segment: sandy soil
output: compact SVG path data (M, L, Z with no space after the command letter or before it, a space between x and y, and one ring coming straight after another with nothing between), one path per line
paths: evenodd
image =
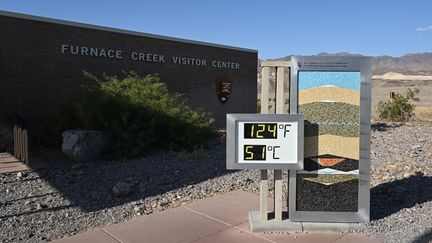
M416 75L406 75L399 73L391 72L380 75L373 75L372 78L373 79L395 80L418 80L416 81L423 80L432 80L432 76Z
M408 88L417 88L421 90L418 96L421 100L418 102L413 102L416 106L416 117L421 120L432 121L432 80L386 80L372 79L372 107L373 119L376 120L377 119L376 108L377 103L382 100L388 100L391 92L396 92L405 95Z
M359 160L359 137L346 137L330 135L325 135L310 137L305 137L304 140L305 147L304 156L305 158L309 157L313 157L317 156L330 154L339 157L348 158L352 159Z
M315 102L340 102L359 106L360 102L360 92L358 91L343 88L339 87L313 87L315 88L301 89L299 91L299 97L301 97L299 100L299 105Z

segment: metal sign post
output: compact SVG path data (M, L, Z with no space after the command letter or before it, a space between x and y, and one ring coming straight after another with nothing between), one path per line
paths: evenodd
M285 86L288 91L289 83L285 83L285 71L288 71L288 81L289 79L289 68L290 62L286 61L262 61L262 68L261 91L261 114L268 114L269 112L270 84L270 68L276 68L275 92L276 90L275 99L275 114L286 114L289 112L284 110L284 103L285 101L284 96ZM274 170L274 211L276 220L282 220L282 195L283 191L282 174L282 170ZM268 220L267 206L268 190L268 170L261 170L260 200L261 204L261 220Z
M285 81L289 77L284 74L289 72L289 62L283 61L276 62L263 62L262 71L261 110L261 115L239 115L231 114L227 116L227 132L228 136L227 149L227 168L254 168L261 169L260 174L260 219L264 221L269 220L267 200L268 200L268 173L267 169L274 169L274 214L275 220L282 221L283 196L282 187L282 169L298 169L302 168L303 139L303 129L298 130L303 124L301 116L295 115L291 116L287 115L287 111L284 107L284 91L289 89ZM251 139L254 135L253 131L257 131L257 129L266 129L262 131L266 134L270 131L277 129L280 134L287 135L286 131L290 130L290 138L281 139L282 136L274 140L273 143L265 145L270 152L281 154L277 161L273 160L269 156L264 163L250 163L250 161L237 161L234 164L235 156L244 152L259 151L264 147L245 147L245 151L238 150L243 146L247 146L242 143L243 136L250 136L245 138ZM273 66L277 69L275 74L277 82L274 88L276 97L275 100L275 112L279 115L264 115L269 113L270 87L270 70ZM238 120L262 121L271 120L274 122L284 122L287 118L296 120L291 128L291 124L276 123L272 123L273 125L262 123L255 126L249 124L246 127L241 121L238 126L233 124ZM231 154L230 149L234 146L229 142L235 140L236 151L236 155ZM243 131L244 134L236 135L236 137L228 138L238 131ZM290 155L297 158L291 158L285 155ZM288 161L294 161L296 165L291 162L285 163ZM249 162L249 166L245 163Z
M261 169L261 185L260 183L261 194L267 195L268 186L267 181L268 177L267 173L267 169L274 169L275 173L275 220L282 220L282 169L294 169L299 170L303 168L303 134L304 128L302 115L274 114L227 114L227 169ZM260 196L260 214L261 220L268 220L267 203L268 198Z
M368 222L370 207L370 136L371 94L370 85L371 59L363 57L312 56L314 57L292 57L291 62L265 61L262 65L261 114L227 114L227 169L260 169L260 212L250 212L251 228L252 232L282 231L300 232L305 231L342 231L355 229L359 226L358 222ZM269 219L267 206L268 192L268 169L274 169L275 203L274 208L275 216L274 220ZM288 194L289 219L282 220L282 169L289 169ZM274 87L275 95L275 113L288 113L288 109L284 109L285 83L289 85L289 114L268 114L272 91L270 79L273 74L276 78ZM281 137L287 124L293 128L292 138ZM285 73L286 69L290 75L286 83ZM285 151L273 156L274 151ZM277 68L274 73L271 68Z

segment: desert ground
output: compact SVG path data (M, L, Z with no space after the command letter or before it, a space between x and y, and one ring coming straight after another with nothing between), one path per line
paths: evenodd
M227 171L225 163L225 141L221 140L199 153L175 153L167 151L157 151L144 157L126 161L96 161L66 166L52 167L24 172L0 174L0 242L44 242L87 231L97 227L127 221L140 216L156 213L201 199L210 197L231 191L240 190L257 193L259 189L260 175L259 170ZM414 122L403 124L372 123L371 139L371 222L363 225L355 232L367 235L384 243L400 242L404 243L430 242L432 235L432 122ZM114 189L119 182L129 184L130 192L125 196L115 197ZM284 195L287 195L287 183L284 182ZM273 183L269 183L270 193L273 194ZM284 181L288 180L286 170L283 174ZM268 180L274 178L271 171ZM336 178L324 178L330 180Z
M378 120L378 117L376 113L376 107L379 101L384 100L388 100L390 96L390 92L395 92L400 94L405 95L409 87L410 88L417 88L421 91L418 95L419 99L420 98L419 102L413 102L416 107L415 109L416 119L427 121L432 121L432 76L425 76L426 78L422 80L415 80L387 79L372 79L372 110L373 114L372 116L373 120ZM409 79L413 77L408 76Z
M114 161L94 161L86 163L68 164L21 172L0 174L0 242L43 242L77 234L97 227L126 221L138 217L159 212L201 199L236 190L243 190L256 193L259 191L260 175L258 170L227 171L225 161L225 141L223 136L216 139L205 150L192 152L173 152L168 150L156 151L137 159ZM367 235L383 242L430 242L432 236L432 80L418 80L372 79L372 105L374 110L379 100L388 100L390 92L398 92L404 94L409 87L416 87L420 89L417 111L417 120L429 120L429 122L385 123L376 120L372 122L371 141L371 222L361 226L356 232ZM61 165L62 158L51 155L42 159L54 164ZM128 184L125 195L116 195L115 189L118 184ZM336 179L327 175L324 182L331 182ZM284 195L287 195L287 183L284 183ZM283 177L286 182L289 178L285 170ZM270 194L275 191L270 184ZM352 179L339 177L338 180ZM270 173L270 181L274 176Z

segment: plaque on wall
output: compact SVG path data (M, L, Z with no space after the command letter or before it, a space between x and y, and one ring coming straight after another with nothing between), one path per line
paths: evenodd
M220 77L219 75L215 81L216 89L217 98L218 97L220 102L223 104L227 102L231 94L232 90L232 80L229 76L225 75L221 75Z

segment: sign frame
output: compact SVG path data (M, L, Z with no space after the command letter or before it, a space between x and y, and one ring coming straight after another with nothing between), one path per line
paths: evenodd
M358 196L358 212L344 212L304 211L296 211L297 170L290 170L289 175L289 216L291 221L314 222L370 222L370 162L371 106L371 67L372 59L369 57L324 56L314 56L310 57L300 56L295 56L291 58L292 65L290 95L290 113L297 114L298 108L298 75L299 71L355 71L360 72L360 109L359 156L359 173Z
M304 122L303 115L297 114L227 114L226 121L227 126L226 135L226 168L229 169L279 169L302 170L303 168L304 140ZM237 163L237 150L236 145L238 145L238 140L236 130L239 122L297 122L297 163L270 163L266 162L260 163L257 162L253 163Z

